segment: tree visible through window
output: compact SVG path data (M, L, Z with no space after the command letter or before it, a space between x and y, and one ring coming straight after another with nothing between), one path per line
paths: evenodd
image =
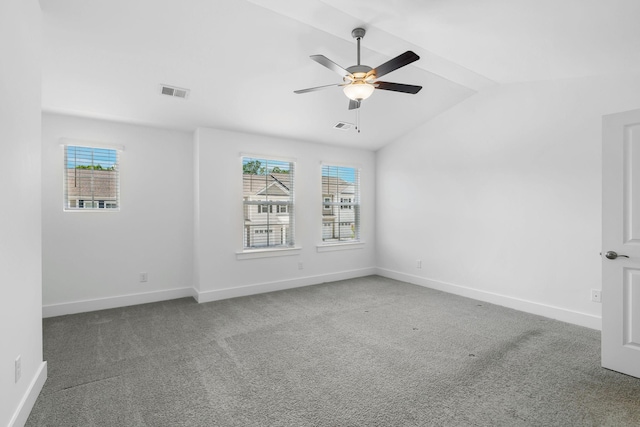
M352 167L322 165L322 238L324 243L351 242L356 242L360 240L360 196L359 192L360 184L359 170Z
M243 245L245 249L290 247L294 247L294 163L292 162L249 157L242 157L244 221Z
M64 164L64 210L117 210L120 204L119 197L119 153L117 149L101 148L67 145L65 149Z

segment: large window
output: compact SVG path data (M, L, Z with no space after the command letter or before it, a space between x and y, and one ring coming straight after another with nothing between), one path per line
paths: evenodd
M118 210L120 205L119 186L119 149L89 147L72 145L65 145L64 166L64 210Z
M242 157L244 221L243 245L245 249L294 247L294 162L251 157Z
M322 165L322 239L324 243L356 242L360 241L360 196L359 192L360 184L359 170L352 167Z

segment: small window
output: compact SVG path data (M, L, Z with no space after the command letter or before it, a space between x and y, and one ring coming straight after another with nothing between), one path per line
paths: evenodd
M358 169L350 167L322 165L322 239L324 243L355 242L360 242L360 174Z
M271 205L258 205L258 213L273 213L273 210Z
M326 211L322 213L330 212L332 209L331 205L330 204L332 200L332 198L330 197L326 197L325 195L324 200L323 211Z
M119 195L119 151L115 149L66 145L64 160L64 210L117 210L120 204Z
M256 234L260 234L271 233L274 231L271 229L267 230L261 229L257 230L254 230L255 235Z
M249 157L242 157L242 164L244 216L244 230L243 245L244 249L254 249L294 247L294 162Z

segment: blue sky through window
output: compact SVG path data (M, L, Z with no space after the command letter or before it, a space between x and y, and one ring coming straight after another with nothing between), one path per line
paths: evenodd
M288 172L290 169L290 163L286 161L273 160L261 158L243 157L242 160L243 169L247 174L249 170L253 170L253 173L260 175L264 174L267 172L271 173L274 169ZM336 177L350 183L356 183L357 173L357 169L352 167L333 166L323 165L322 170L322 176Z
M73 169L79 166L100 166L105 169L112 168L117 165L117 150L113 149L109 149L77 146L67 146L66 157L67 168Z
M290 173L291 163L286 161L282 161L259 158L243 157L242 159L243 169L247 174L249 170L253 170L255 174L262 175L266 173L266 172L271 173L275 168L276 172L278 171L283 171L285 173Z
M336 177L350 183L356 183L357 170L351 167L333 166L324 165L322 168L322 175L329 177Z

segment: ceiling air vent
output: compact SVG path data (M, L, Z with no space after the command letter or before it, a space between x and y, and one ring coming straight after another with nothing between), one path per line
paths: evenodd
M160 86L160 94L185 99L188 97L190 90L188 89L180 88L162 84Z
M334 129L336 129L346 131L354 127L354 124L345 122L338 122L335 126L334 124Z

